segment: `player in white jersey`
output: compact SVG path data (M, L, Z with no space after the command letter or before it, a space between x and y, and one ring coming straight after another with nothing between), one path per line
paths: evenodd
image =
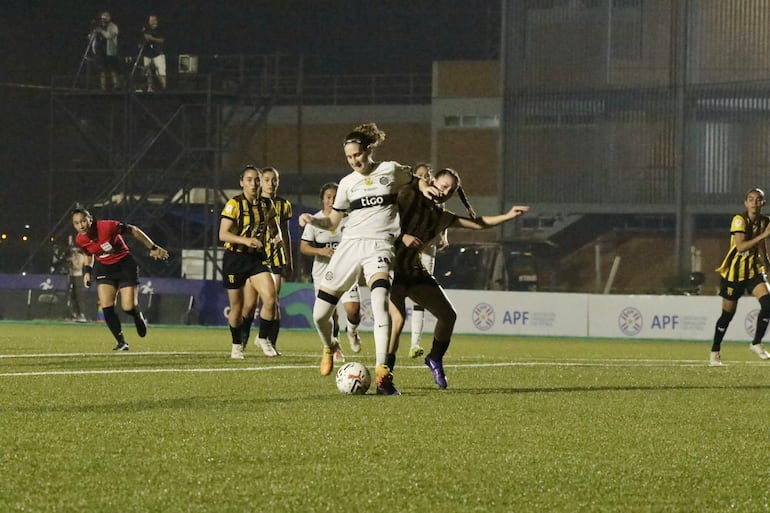
M385 364L390 333L389 299L394 242L400 233L396 200L399 189L415 180L410 168L391 161L377 162L373 161L373 151L385 140L385 135L373 122L359 126L344 139L343 147L346 159L353 171L340 181L332 212L327 218L319 219L306 212L299 217L300 226L311 224L328 230L337 228L346 211L348 216L341 241L331 258L315 302L313 315L317 330L324 345L320 369L321 375L329 375L333 368L332 314L341 295L357 282L361 273L370 289L376 360L375 376L378 395L401 395L393 385L391 369ZM438 190L427 182L419 180L420 191L429 198L440 195Z
M341 239L346 218L343 218L336 230L328 230L317 227L312 224L306 224L300 242L300 252L305 255L314 257L312 274L316 295L320 289L329 261ZM343 294L340 301L347 319L346 333L352 352L357 353L361 351L361 342L358 327L360 320L360 302L358 286L357 282ZM320 194L322 210L312 216L320 219L327 218L331 212L338 188L338 183L326 183L321 187ZM340 330L339 319L339 307L333 313L332 347L337 346L334 355L334 362L344 362L344 356L339 348L338 335Z

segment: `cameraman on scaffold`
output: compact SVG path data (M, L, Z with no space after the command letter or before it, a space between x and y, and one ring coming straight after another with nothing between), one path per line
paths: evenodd
M108 74L111 79L113 89L120 89L120 84L118 74L119 65L118 52L118 36L119 30L116 24L112 21L110 12L106 11L101 11L95 25L92 29L92 46L91 51L96 58L95 61L98 67L100 79L100 88L107 91L108 79L107 81Z
M143 64L146 72L147 84L147 92L154 92L154 75L157 75L159 86L161 90L165 90L167 84L166 69L166 61L163 46L165 39L159 26L159 19L157 15L152 14L148 16L147 24L143 29L144 48L143 49Z

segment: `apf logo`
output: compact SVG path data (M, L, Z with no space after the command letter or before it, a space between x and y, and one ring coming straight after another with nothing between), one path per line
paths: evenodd
M618 319L619 327L622 333L628 336L634 336L640 333L643 327L643 320L641 312L636 307L626 307L621 312Z
M754 337L756 330L756 325L758 317L759 311L758 309L754 309L747 314L744 320L744 328L749 337Z
M472 312L472 321L475 327L481 331L487 331L495 324L495 312L493 307L486 303L480 303L475 306Z
M360 313L361 317L360 322L360 327L369 328L373 328L374 324L373 313L370 299L366 299L360 302Z

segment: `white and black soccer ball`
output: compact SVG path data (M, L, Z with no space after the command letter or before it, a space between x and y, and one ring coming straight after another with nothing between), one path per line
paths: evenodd
M369 371L366 366L359 362L349 362L339 368L336 375L336 382L338 390L343 394L352 395L362 395L367 392L371 384L371 376Z

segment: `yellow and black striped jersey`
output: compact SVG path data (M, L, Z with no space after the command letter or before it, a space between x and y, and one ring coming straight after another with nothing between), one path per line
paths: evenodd
M763 215L758 216L754 221L750 220L747 213L735 215L732 220L730 231L731 235L730 248L720 267L716 269L722 278L732 282L738 282L746 280L765 272L765 266L763 244L759 244L743 252L737 252L734 234L739 233L745 233L745 240L752 239L764 231L770 222L770 217Z
M219 217L229 219L234 223L230 231L240 236L258 238L266 248L271 237L268 231L270 223L277 215L272 200L260 197L256 202L252 203L242 193L228 200ZM262 251L249 248L241 244L234 244L227 242L224 245L227 250L238 252L255 252Z
M289 257L286 249L286 245L290 244L289 233L281 233L285 244L276 245L271 239L268 243L266 249L269 265L280 268L287 266ZM284 198L276 196L273 200L277 214L277 220L278 224L281 228L282 232L288 232L288 222L293 216L293 211L291 203Z

